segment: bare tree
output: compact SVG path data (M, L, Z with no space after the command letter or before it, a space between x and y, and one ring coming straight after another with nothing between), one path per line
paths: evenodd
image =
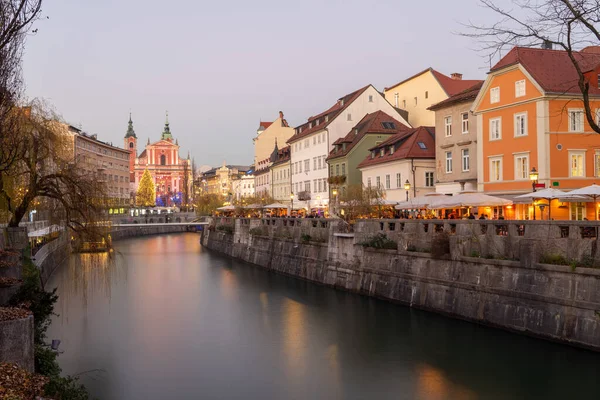
M509 7L500 6L498 1L490 0L479 0L482 6L492 11L501 18L492 25L484 25L471 22L464 25L469 30L461 35L477 39L481 46L481 50L487 53L490 59L505 52L508 48L516 45L526 47L538 47L544 44L550 44L554 47L565 51L578 75L577 86L582 95L586 118L591 127L595 132L600 133L600 128L597 123L595 114L590 105L590 83L586 76L591 67L596 67L598 62L591 66L579 51L588 46L600 44L600 33L597 26L600 21L600 1L596 0L512 0Z
M29 32L34 21L40 17L42 0L1 0L0 5L0 188L4 187L3 173L9 169L18 159L22 158L24 149L24 139L19 133L19 113L14 111L15 107L19 103L23 89L21 70L22 53L26 34Z
M65 124L58 123L58 117L40 102L34 102L30 107L15 109L23 150L19 151L20 155L10 167L0 173L4 183L0 189L0 201L10 215L9 226L16 227L30 208L44 199L61 211L68 226L77 231L89 230L95 223L103 218L103 210L107 206L105 186L97 183L97 177L85 164L85 160L76 160L73 156L73 138L68 132Z

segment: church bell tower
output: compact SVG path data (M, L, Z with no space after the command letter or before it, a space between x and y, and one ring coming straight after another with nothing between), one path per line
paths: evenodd
M129 161L130 182L135 180L134 174L134 170L135 160L137 156L137 137L134 130L131 116L131 112L128 123L128 126L126 134L124 138L124 148L130 151Z

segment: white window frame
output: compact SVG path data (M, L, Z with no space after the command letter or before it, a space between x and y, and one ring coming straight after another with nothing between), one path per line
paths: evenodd
M568 151L569 159L569 177L578 178L585 178L586 176L586 151L584 150L570 150ZM574 175L573 172L573 157L575 156L581 156L581 175Z
M493 157L489 157L489 182L499 182L503 181L503 157L501 156L497 156ZM493 166L496 161L498 161L499 162L498 167L498 179L495 179L495 174L493 174Z
M490 103L492 104L499 103L500 101L500 87L494 87L490 89Z
M526 83L525 79L521 79L523 80L516 81L515 84L515 96L516 98L523 97L526 95Z
M434 172L432 171L426 171L425 174L425 186L428 187L434 187Z
M594 176L596 177L600 177L600 152L598 151L596 151L594 155Z
M382 188L381 183L381 178L380 176L376 176L376 187L378 188Z
M571 109L568 109L568 131L571 132L582 132L584 131L584 127L585 115L584 109L580 108L575 109L575 108ZM580 115L581 117L580 126L573 126L574 124L574 119L573 119L576 114Z
M498 118L491 118L489 121L489 140L492 141L501 140L502 138L502 121L501 117L496 117ZM498 128L498 137L494 137L493 135L494 129L493 131L493 126L495 122L497 122Z
M469 132L469 113L462 113L461 116L461 120L462 134L468 134ZM463 117L467 116L466 117L466 118Z
M514 137L521 137L528 136L528 117L527 112L520 112L522 113L518 113L514 114ZM524 122L523 128L524 132L525 133L520 134L521 128L521 124L518 123L521 118Z
M470 170L470 153L468 148L464 149L461 149L461 166L462 172L469 172ZM466 163L466 167L465 169L465 165Z
M515 153L514 156L514 181L523 181L529 179L529 164L530 166L529 157L529 153ZM522 170L519 164L519 159L526 160ZM520 171L522 173L521 175L517 174L517 171Z
M396 173L396 186L397 188L401 188L403 187L401 177L401 173Z
M445 137L451 137L452 135L452 116L447 116L445 117L444 118L444 125Z
M451 151L446 151L445 154L445 173L448 174L453 172L453 156Z
M385 183L386 189L391 189L391 176L390 174L386 174L385 179Z

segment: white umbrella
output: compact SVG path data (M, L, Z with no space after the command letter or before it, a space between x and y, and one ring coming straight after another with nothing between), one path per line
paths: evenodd
M247 209L259 209L264 208L259 204L252 204L248 205L242 208Z
M370 200L371 205L378 205L387 206L392 205L396 205L399 203L396 201L384 199L371 199L371 202Z
M434 209L454 208L461 207L468 207L491 206L491 207L513 205L512 201L498 197L486 195L482 193L474 192L467 192L465 193L461 193L455 196L445 197L434 204L430 204L427 208Z
M594 207L595 219L598 220L598 214L596 208L596 202L600 195L600 186L596 185L597 184L592 184L592 185L571 191L566 194L573 196L586 196L594 200Z
M227 206L225 206L217 208L217 210L222 211L233 211L235 210L235 206L229 205Z
M264 208L269 209L286 209L290 206L280 203L274 203L264 206Z
M548 219L552 218L551 217L551 201L555 199L577 198L577 196L573 196L571 191L569 194L558 189L551 188L547 188L542 190L529 193L521 195L515 197L515 199L529 199L533 200L538 199L543 199L548 200L549 206Z
M399 204L394 207L399 210L416 209L422 209L435 204L440 201L446 197L448 197L443 194L440 193L430 194L423 196L419 196L412 198L407 201L398 203Z

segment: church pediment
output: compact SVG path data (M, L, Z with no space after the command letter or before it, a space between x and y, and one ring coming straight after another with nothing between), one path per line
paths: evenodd
M150 144L149 146L164 147L178 147L180 146L170 141L165 140L161 140Z

